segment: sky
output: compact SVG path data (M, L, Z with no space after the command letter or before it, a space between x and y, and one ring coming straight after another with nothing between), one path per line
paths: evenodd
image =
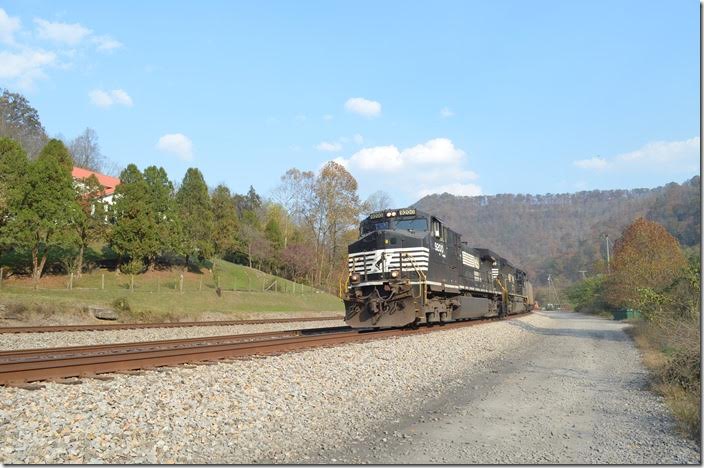
M235 192L244 193L251 185L267 196L290 167L316 171L331 159L343 164L358 181L362 199L378 190L386 191L397 206L408 206L426 194L487 195L502 193L562 193L582 190L651 187L685 180L700 172L699 7L698 1L385 1L114 1L110 2L6 0L0 4L0 86L24 94L36 108L49 135L71 139L88 127L96 129L103 154L120 166L164 166L172 180L179 182L188 167L199 167L211 187L223 182Z

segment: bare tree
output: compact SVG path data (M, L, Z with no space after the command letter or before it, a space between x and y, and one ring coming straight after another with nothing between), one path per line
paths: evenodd
M75 138L68 144L68 148L74 160L74 165L94 171L101 172L105 169L106 160L105 156L101 154L97 133L92 128L86 128L83 133Z
M364 203L362 209L363 211L368 212L382 211L387 209L392 208L393 201L388 193L382 190L378 190L370 195Z

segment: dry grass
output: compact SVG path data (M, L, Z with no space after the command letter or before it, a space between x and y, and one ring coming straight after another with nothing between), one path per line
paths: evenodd
M650 370L652 378L652 389L663 396L678 422L679 430L684 434L698 441L701 434L701 375L700 330L698 320L670 320L654 323L640 320L627 330L641 351L645 366Z

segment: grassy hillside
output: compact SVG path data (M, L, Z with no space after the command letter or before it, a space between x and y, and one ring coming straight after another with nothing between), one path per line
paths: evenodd
M0 290L0 304L4 305L6 315L36 313L46 316L55 313L75 314L90 306L108 306L122 311L122 320L141 320L150 321L195 319L210 315L231 315L235 318L258 312L319 312L342 313L342 302L335 296L244 266L217 259L211 270L203 269L200 273L184 272L179 269L149 272L131 277L127 275L105 270L97 270L71 282L68 276L53 275L42 278L38 290L32 289L31 280L25 277L5 279ZM219 284L220 294L215 290Z

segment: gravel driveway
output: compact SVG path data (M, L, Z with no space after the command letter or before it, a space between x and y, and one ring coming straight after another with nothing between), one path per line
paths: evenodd
M44 390L32 391L0 387L0 461L7 463L267 463L356 462L399 463L622 462L629 463L698 462L698 453L695 445L672 434L672 423L659 399L643 389L646 377L634 348L617 323L563 313L540 313L514 320L423 335L306 351L261 359L145 373L137 376L117 375L110 381L88 380L79 385L48 384Z

